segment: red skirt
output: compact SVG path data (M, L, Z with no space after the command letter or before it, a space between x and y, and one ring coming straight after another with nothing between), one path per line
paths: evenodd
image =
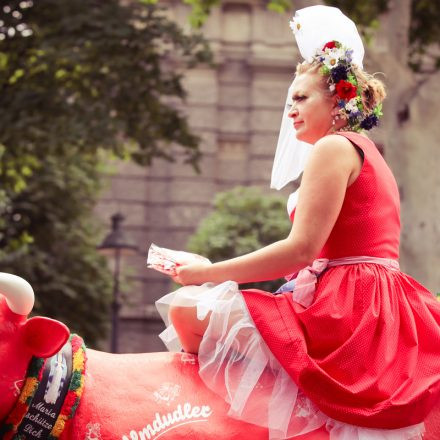
M322 274L318 281L313 303L306 308L295 302L290 292L276 295L256 290L247 290L242 293L251 316L259 332L272 353L300 389L324 413L337 420L354 425L375 428L394 429L422 422L439 399L440 391L440 304L431 293L410 277L399 271L393 271L376 264L362 263L331 268Z
M355 350L346 353L345 364L340 361L341 350L352 337L355 346L362 344L365 350L368 345L372 359L378 352L369 340L359 341L353 330L362 310L351 314L351 320L345 322L356 307L338 303L338 295L327 301L327 310L319 314L317 309L306 319L306 308L292 302L292 292L277 296L261 291L240 291L236 283L229 281L219 285L187 286L160 299L156 304L168 327L160 336L171 350L181 350L176 332L168 319L169 304L196 307L198 319L204 320L209 314L209 322L199 349L199 374L205 384L229 404L228 416L268 428L270 440L285 439L326 429L334 440L360 438L367 440L413 440L422 438L425 425L400 418L397 428L387 428L396 422L397 418L390 423L381 423L382 413L369 424L368 419L376 402L368 399L371 394L379 401L388 401L389 390L381 390L381 364L377 362L369 365L368 360L356 358ZM322 287L330 273L348 273L336 267L322 276L316 299L308 309L313 309L315 303L320 301ZM398 367L400 379L405 361L396 355L396 360L391 359L390 368ZM331 326L341 318L341 328ZM366 378L370 388L378 392L368 394ZM349 364L354 366L352 370L344 369ZM340 389L339 394L334 393L333 389ZM354 422L348 422L347 414Z

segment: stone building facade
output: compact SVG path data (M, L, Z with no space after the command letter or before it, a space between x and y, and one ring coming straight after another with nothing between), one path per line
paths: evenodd
M162 327L153 305L155 300L172 289L170 281L164 276L146 268L146 255L150 243L175 249L184 249L188 239L202 219L211 211L214 194L238 185L255 185L269 190L271 167L287 89L292 79L295 65L299 58L293 36L288 25L290 14L280 14L268 11L263 1L256 0L222 1L221 6L213 10L203 30L215 54L215 67L201 66L186 73L185 82L188 98L182 110L187 114L192 128L202 139L201 173L197 174L177 156L176 163L155 160L150 168L142 168L129 163L117 164L117 172L109 178L108 188L101 198L97 211L101 219L108 220L113 213L122 212L125 217L124 228L136 241L141 251L139 255L125 258L123 262L123 307L121 311L120 351L133 352L158 351L164 348L157 336ZM387 116L382 127L372 136L385 146L385 154L396 174L403 194L404 232L403 267L435 290L436 283L440 292L440 277L420 262L421 251L433 265L440 263L439 250L429 248L440 235L439 227L435 220L440 202L424 191L418 174L421 169L432 192L439 181L433 167L439 158L430 156L430 139L418 124L421 120L401 127L391 116ZM367 68L383 65L383 60L404 74L402 81L411 86L411 77L401 65L392 65L392 45L378 45L367 62ZM187 10L180 1L168 2L172 17L184 26L187 19ZM412 113L418 114L417 106L434 107L433 97L422 90L421 101L414 99L408 102ZM413 141L428 147L414 156L414 147L403 149ZM318 2L296 1L296 8ZM440 124L430 121L432 132L438 132ZM399 105L396 98L391 104L392 110ZM391 84L388 89L391 95L397 85ZM400 145L394 134L399 129ZM438 79L434 84L439 97ZM387 34L377 36L387 41ZM401 83L399 90L406 90Z

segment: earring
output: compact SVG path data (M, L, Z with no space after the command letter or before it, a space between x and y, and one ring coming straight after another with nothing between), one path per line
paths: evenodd
M337 113L336 115L332 117L332 129L335 130L335 126L337 121L339 121L340 117L339 113L338 115Z

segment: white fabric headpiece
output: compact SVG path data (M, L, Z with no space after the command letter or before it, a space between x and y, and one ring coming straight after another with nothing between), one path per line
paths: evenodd
M354 23L337 8L318 5L301 9L296 12L291 25L300 52L305 61L311 62L317 50L322 47L328 42L336 40L345 46L353 50L352 61L361 68L363 67L364 48L362 41ZM296 133L292 121L288 116L290 105L292 104L291 85L287 95L272 171L271 187L280 190L288 183L296 179L303 171L312 146L296 139Z

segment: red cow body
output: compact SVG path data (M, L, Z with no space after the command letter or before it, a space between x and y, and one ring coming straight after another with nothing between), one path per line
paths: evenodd
M261 440L269 438L266 429L235 420L227 416L227 404L204 385L198 375L198 364L196 356L184 353L112 354L88 349L84 389L79 406L73 419L68 423L60 438L80 440L125 440L188 439ZM22 279L6 274L0 274L0 421L4 422L17 400L31 356L50 357L62 347L68 338L69 332L65 325L57 321L41 317L26 319L33 305L33 293L31 287ZM440 411L435 411L426 422L427 429L426 440L440 439ZM314 439L328 439L327 433L322 429L294 438L299 440Z

